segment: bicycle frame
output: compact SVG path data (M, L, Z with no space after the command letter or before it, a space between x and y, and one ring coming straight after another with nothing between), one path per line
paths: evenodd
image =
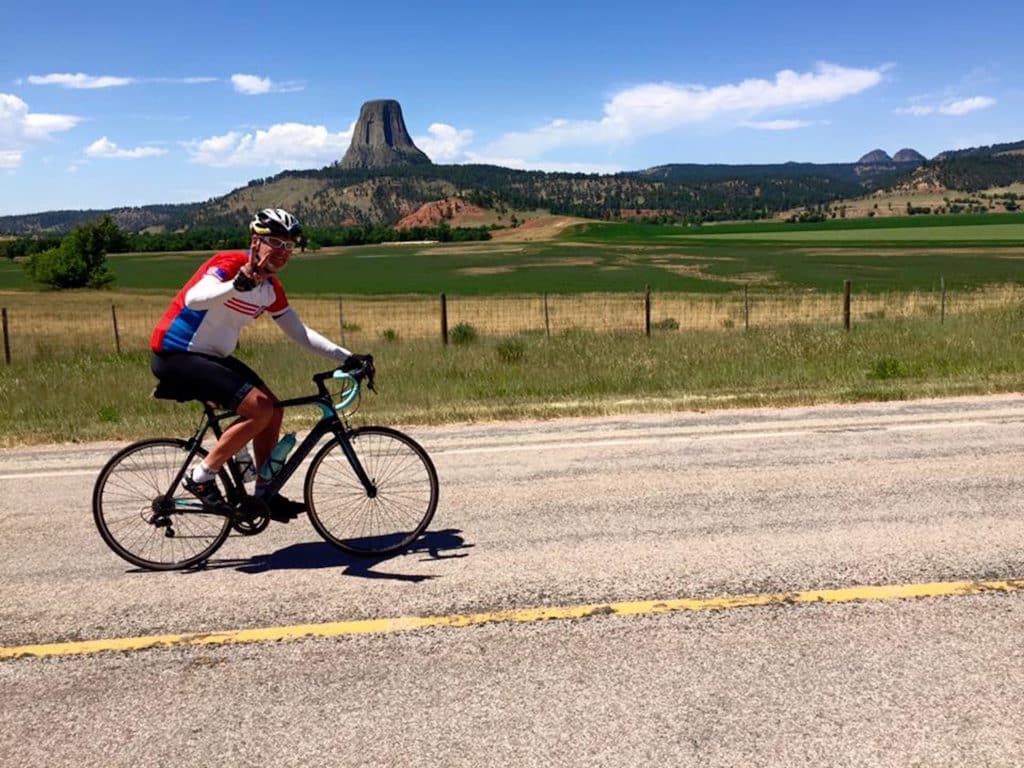
M313 379L318 388L318 394L278 401L274 406L281 409L304 405L316 405L322 410L322 417L303 440L294 449L281 469L264 487L264 495L270 496L278 492L290 478L323 437L333 434L338 438L343 451L355 474L363 486L369 498L376 497L377 491L376 486L367 475L352 446L349 436L350 428L339 413L357 397L359 390L359 380L350 375L338 372L328 372L314 375ZM204 416L203 420L189 441L189 453L173 482L171 492L178 487L192 461L199 451L207 432L211 430L218 441L223 433L220 422L237 417L237 413L233 411L218 411L208 403L203 402ZM241 472L233 458L225 464L232 482L227 484L228 500L235 504L248 495ZM328 378L342 378L351 382L352 386L341 402L335 405L324 383Z

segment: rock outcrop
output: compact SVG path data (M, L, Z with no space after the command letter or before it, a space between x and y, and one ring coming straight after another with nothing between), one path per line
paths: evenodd
M898 163L924 163L926 160L925 156L913 149L909 148L903 148L896 152L893 157L893 160Z
M880 149L876 149L862 156L857 162L864 165L892 163L893 159L884 150Z
M407 165L427 165L432 164L428 156L415 146L407 130L399 103L395 100L375 100L366 102L362 106L349 148L340 162L341 168L368 168L375 169Z

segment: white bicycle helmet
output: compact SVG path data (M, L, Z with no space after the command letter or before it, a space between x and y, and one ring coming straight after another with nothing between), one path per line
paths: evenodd
M302 234L302 225L293 215L282 209L276 208L267 208L258 212L250 224L250 230L253 234L264 235L272 235L280 237L286 237L296 241Z

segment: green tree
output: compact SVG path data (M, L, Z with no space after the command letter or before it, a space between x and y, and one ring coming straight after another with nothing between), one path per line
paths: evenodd
M114 278L106 264L106 253L124 249L125 237L111 217L107 215L96 221L78 226L56 247L31 256L25 263L25 269L32 280L58 289L87 287L96 288L109 284Z

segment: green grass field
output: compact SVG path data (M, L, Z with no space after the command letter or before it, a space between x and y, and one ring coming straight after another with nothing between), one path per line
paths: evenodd
M360 418L393 424L614 413L641 410L901 398L1019 390L1024 371L1024 318L1015 299L972 308L966 298L1015 296L1024 250L1024 218L999 217L943 221L938 217L878 222L827 222L805 228L766 223L695 228L607 224L586 225L555 242L510 242L362 247L297 255L284 276L289 294L302 301L305 320L330 334L339 327L341 294L352 345L379 355L382 395L367 402ZM189 408L148 399L152 381L144 344L156 316L208 254L112 255L116 291L47 293L30 289L19 264L0 263L0 306L8 307L14 362L0 369L0 444L70 440L118 439L186 431L194 413ZM325 363L280 340L270 334L243 338L242 353L285 397L305 392L309 374ZM451 324L468 320L482 329L479 343L442 348L437 337L437 293L463 297L448 305ZM677 319L680 324L646 338L641 334L644 284L655 292L654 320ZM841 331L837 295L845 278L853 280L856 319L851 333ZM111 354L111 305L116 302L124 354ZM546 338L540 293L559 294L552 299L552 336ZM951 293L944 324L938 316L940 278ZM766 316L773 300L793 310L778 324ZM751 286L751 329L743 332L744 286ZM612 318L624 301L629 315L600 331L601 321ZM801 305L827 300L827 318ZM706 324L695 313L720 311ZM390 342L380 328L399 329ZM578 312L589 313L585 332Z
M886 230L920 230L919 239L931 242L948 240L951 236L949 227L975 233L975 239L986 241L1003 237L990 228L1011 225L1024 225L1024 213L1008 214L980 214L928 215L870 218L838 218L817 222L791 224L780 221L756 221L688 226L654 225L620 222L598 222L577 226L567 237L597 241L619 240L641 242L668 236L683 235L696 238L715 237L722 235L743 235L755 240L760 233L774 235L784 232L804 237L803 233L828 233L833 244L840 245L853 233L866 231L875 232ZM945 234L934 230L946 230Z
M358 422L404 424L605 414L750 405L785 405L1019 391L1024 372L1024 313L1016 307L950 319L943 324L928 320L877 320L846 332L837 327L799 325L742 332L721 330L643 335L569 331L547 338L540 334L481 339L475 343L442 347L434 339L375 343L379 395L368 395L357 418ZM70 356L51 356L0 367L0 445L62 441L123 440L159 434L185 435L194 424L198 408L149 398L153 383L145 351L117 354L94 351ZM309 393L311 374L330 364L286 342L244 346L239 355L260 372L281 398ZM312 408L288 414L287 429L307 429L319 414Z
M361 246L296 255L283 277L289 294L297 296L440 294L471 296L548 293L639 292L649 285L654 291L721 294L753 285L760 290L837 292L848 278L859 292L935 290L942 279L950 289L962 290L1018 282L1024 253L1024 215L923 217L877 220L838 220L802 225L763 222L685 228L621 223L598 223L575 226L554 242L497 241L461 244ZM117 290L174 293L210 253L114 255L108 258ZM0 290L32 288L18 264L0 263Z

